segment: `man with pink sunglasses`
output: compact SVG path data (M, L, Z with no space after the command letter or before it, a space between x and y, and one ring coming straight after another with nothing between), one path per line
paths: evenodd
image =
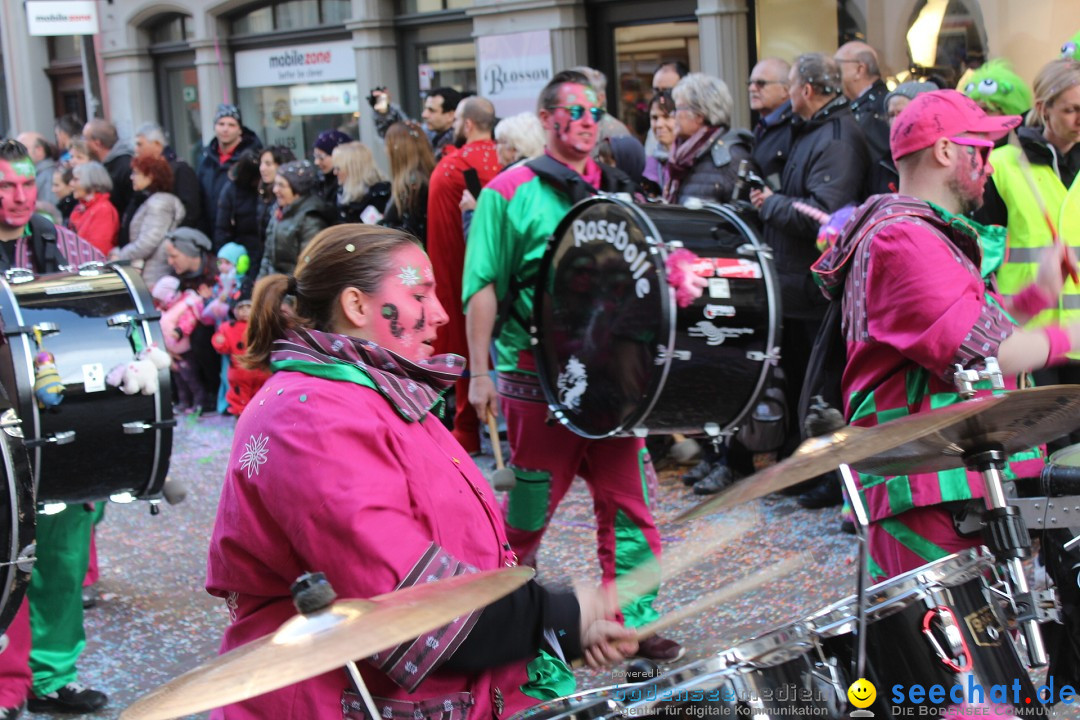
M982 272L981 242L1005 231L999 226L981 226L963 216L981 205L984 187L993 170L988 157L993 145L1021 122L1019 116L989 116L959 91L945 90L919 94L894 121L889 142L899 173L899 193L873 196L852 214L836 244L812 267L827 295L841 300L847 363L841 386L845 416L852 425L869 426L961 401L953 382L954 366L983 368L987 357L997 358L1007 389L1015 389L1028 371L1066 361L1066 352L1080 345L1080 325L1022 329L1024 322L1058 300L1068 268L1076 266L1071 252L1059 245L1044 256L1036 282L1006 301ZM889 578L982 542L979 535L961 535L952 521L968 502L984 496L981 477L959 468L945 471L894 477L860 475L858 482L869 513L869 570L877 580ZM1044 464L1041 447L1010 456L1005 478L1036 476Z

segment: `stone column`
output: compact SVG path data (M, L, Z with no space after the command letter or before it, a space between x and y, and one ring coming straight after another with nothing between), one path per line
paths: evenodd
M53 122L53 96L51 83L44 70L48 65L47 41L45 37L30 36L24 6L21 2L0 2L0 47L3 53L3 69L9 113L7 132L12 136L20 132L33 130L41 133L48 139L52 140Z
M389 165L382 139L378 136L374 120L374 111L366 99L371 88L385 85L393 102L400 105L403 93L399 71L397 40L393 19L394 14L393 3L386 0L352 0L352 19L346 22L346 28L351 32L355 51L357 87L360 96L359 113L360 140L372 149L376 162L383 171L389 173Z
M102 52L109 108L109 117L117 129L121 139L132 140L134 131L142 122L158 120L153 62L148 52L140 48Z
M199 96L200 116L199 120L203 135L204 144L209 142L214 136L214 115L218 104L224 102L227 89L229 102L236 104L237 100L233 79L233 67L231 55L225 50L221 51L220 64L214 41L210 39L197 39L190 41L189 45L195 52L195 64Z
M747 0L699 0L697 13L701 46L701 68L704 73L719 77L728 85L734 100L734 111L732 120L735 127L749 127L750 113L746 88L746 80L750 73L747 15Z

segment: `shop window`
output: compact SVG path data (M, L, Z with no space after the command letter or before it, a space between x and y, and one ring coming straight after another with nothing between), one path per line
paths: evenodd
M977 67L986 56L985 32L978 14L964 0L923 0L912 13L906 38L913 76L937 79L945 87L955 87L968 67Z
M160 20L149 28L151 44L156 45L184 42L193 36L193 32L189 25L187 17L182 15L173 15Z
M615 28L615 45L617 78L609 77L606 91L609 107L614 106L620 120L642 140L649 130L648 105L651 99L653 74L662 62L679 61L696 71L699 57L699 31L697 22L663 22Z
M81 62L81 36L75 35L73 36L51 36L47 38L48 42L48 55L51 63L76 62Z
M421 93L435 87L452 87L460 91L476 90L476 51L474 42L422 46L418 48L418 69Z
M343 23L351 18L351 0L322 0L322 22L325 24L338 24Z
M472 6L474 0L398 0L399 14L409 14L426 13L457 9L464 9Z
M268 32L274 30L273 13L273 6L261 7L235 19L232 24L232 33L235 35L244 35Z
M281 30L300 30L322 25L341 25L351 16L351 0L278 0L246 11L232 17L232 35L237 36L251 35Z
M320 24L318 0L289 0L275 5L275 25L277 29L294 28L302 28Z

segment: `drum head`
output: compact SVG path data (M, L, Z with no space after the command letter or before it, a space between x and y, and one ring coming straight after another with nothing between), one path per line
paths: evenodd
M661 356L672 343L672 305L663 271L663 251L655 241L646 217L631 204L604 197L578 203L557 227L541 270L536 303L539 346L537 357L541 384L557 415L576 432L587 437L605 437L633 427L648 411L644 403L659 387L668 369Z
M1080 445L1072 445L1056 451L1049 456L1049 464L1052 465L1070 467L1080 467Z

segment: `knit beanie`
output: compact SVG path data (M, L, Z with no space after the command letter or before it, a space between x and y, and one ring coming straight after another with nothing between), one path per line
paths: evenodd
M327 130L320 133L317 137L314 143L314 148L322 151L328 155L332 154L333 149L341 144L352 142L353 139L346 133L336 130Z
M209 252L213 246L210 240L204 233L196 229L187 227L179 227L166 236L178 251L189 257L200 257L201 252Z
M244 274L239 271L240 260L247 255L247 250L241 245L235 242L229 242L222 246L217 253L217 258L226 260L237 268L238 274Z
M277 173L286 179L295 195L306 195L310 193L317 178L317 168L308 160L299 160L283 164L277 169Z

